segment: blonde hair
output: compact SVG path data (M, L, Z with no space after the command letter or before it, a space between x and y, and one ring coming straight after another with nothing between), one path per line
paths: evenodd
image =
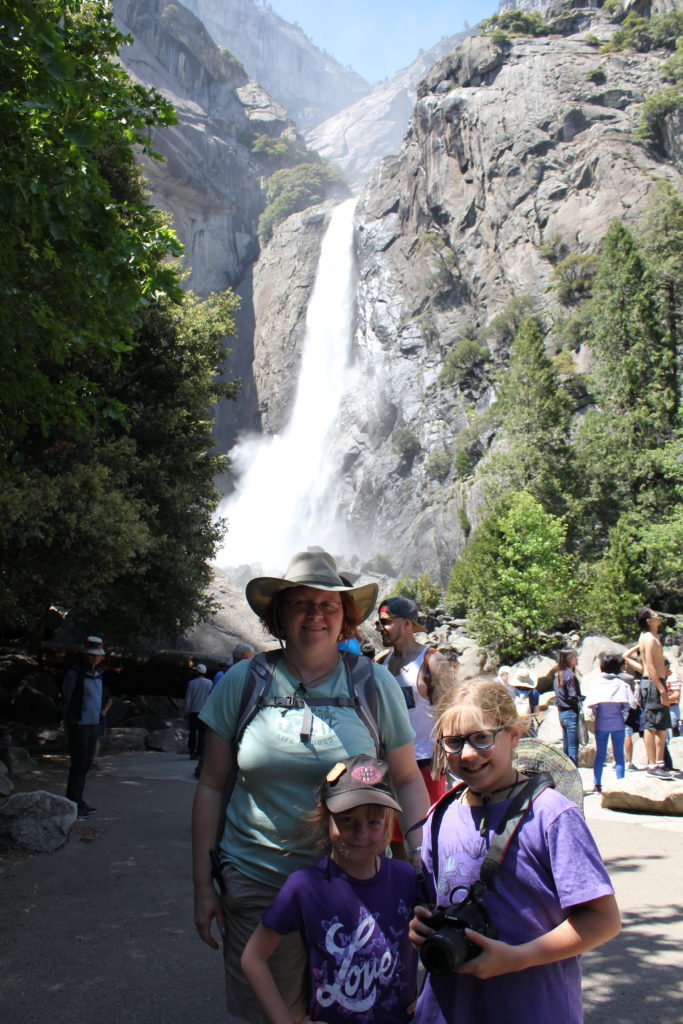
M526 731L527 724L518 714L514 699L504 684L500 683L491 676L482 675L457 685L447 704L441 707L435 730L439 763L438 767L444 772L448 769L448 761L438 742L443 736L457 733L460 716L468 713L475 721L478 728L484 729L494 727L521 734Z
M324 803L318 802L313 810L306 816L305 821L306 832L309 840L313 842L317 850L329 849L330 845L329 836L329 822L333 814ZM395 813L392 808L381 805L371 805L376 807L378 811L384 813L385 823L385 839L387 846L393 831ZM360 802L357 806L367 806Z

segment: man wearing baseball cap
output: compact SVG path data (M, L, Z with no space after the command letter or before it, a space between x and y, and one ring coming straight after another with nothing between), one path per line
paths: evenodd
M432 778L433 739L432 734L435 722L435 708L451 688L454 682L453 668L448 660L434 648L419 643L413 634L425 632L419 620L419 611L414 599L402 596L393 596L381 601L376 625L386 646L391 648L390 652L381 654L376 660L385 665L396 678L405 696L410 721L415 733L415 752L417 763L426 785L431 804L445 792L445 781L444 777ZM405 857L401 831L396 824L392 841L393 856Z
M97 739L97 732L102 704L102 672L100 665L105 653L101 637L88 636L83 643L81 660L66 673L63 685L63 695L70 760L70 765L66 793L66 797L78 805L78 818L87 818L97 810L85 802L83 796L86 777L93 760Z

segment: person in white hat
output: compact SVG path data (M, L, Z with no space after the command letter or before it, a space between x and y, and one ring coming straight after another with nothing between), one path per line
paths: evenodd
M64 716L69 747L70 765L65 796L77 805L79 818L87 818L97 810L84 801L84 790L86 778L94 757L97 740L97 732L102 704L102 672L100 665L105 654L102 639L96 636L87 636L82 647L82 656L79 662L66 672L63 684Z
M193 844L196 928L205 943L219 948L211 930L214 919L222 931L229 1021L264 1024L268 1021L240 969L240 957L262 914L291 873L317 860L312 840L301 827L301 819L315 807L315 788L322 774L350 756L365 754L377 757L377 746L368 720L360 714L352 684L354 673L362 669L373 683L376 700L375 723L381 747L402 811L399 815L404 832L423 818L428 806L426 790L415 760L412 730L401 689L386 669L352 653L338 651L338 643L354 634L358 625L372 613L377 597L376 583L353 586L340 577L333 556L319 549L296 553L283 577L259 577L248 582L246 600L281 647L279 651L233 665L211 695L200 716L208 725L206 748L193 808ZM306 1011L306 957L298 934L284 938L269 965L294 1020ZM260 706L238 736L242 699L250 679L267 667L271 673L267 698L278 704ZM211 854L218 833L219 880L226 890L220 900L212 885ZM236 780L224 813L225 783L236 766ZM420 833L410 833L417 864Z
M207 669L204 664L200 663L195 666L195 674L188 684L185 696L185 712L188 718L188 746L190 759L198 761L203 755L206 727L199 717L201 711L211 691L211 680L206 676Z

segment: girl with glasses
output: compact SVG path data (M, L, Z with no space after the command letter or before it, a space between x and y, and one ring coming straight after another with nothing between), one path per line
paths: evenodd
M498 933L498 939L487 938L468 928L464 934L481 951L451 974L428 974L415 1014L415 1024L475 1024L495 1020L505 1024L521 1024L531 1019L563 1024L580 1024L583 1020L579 955L617 935L621 920L610 882L593 839L578 807L550 787L537 796L508 846L493 888L486 891L482 901ZM460 686L437 723L437 742L451 771L465 783L445 805L438 830L433 830L430 815L423 830L423 865L432 906L446 906L452 893L474 885L496 829L527 780L513 765L513 754L523 730L513 699L503 684L483 676ZM411 938L418 948L434 932L429 924L432 910L419 905L411 922Z

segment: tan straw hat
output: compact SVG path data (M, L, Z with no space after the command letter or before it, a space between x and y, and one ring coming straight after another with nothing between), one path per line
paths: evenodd
M258 577L248 582L245 593L247 601L252 609L259 617L263 617L275 595L285 590L301 586L306 586L330 592L346 592L351 596L358 610L361 622L370 615L377 599L378 585L374 583L353 587L346 584L338 574L335 560L332 555L321 550L298 552L290 559L284 578L266 577Z

